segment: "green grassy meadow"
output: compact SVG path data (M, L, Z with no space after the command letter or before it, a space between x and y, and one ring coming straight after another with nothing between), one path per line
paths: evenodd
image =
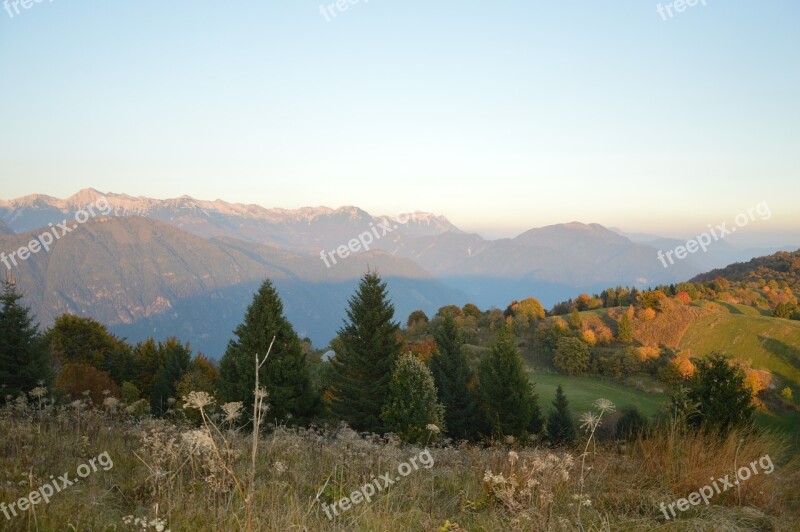
M585 376L573 376L551 373L543 373L534 371L529 373L539 396L539 401L544 411L548 411L555 395L557 386L561 384L568 399L572 410L577 414L593 409L592 404L597 398L604 398L610 400L619 408L626 406L637 406L641 412L648 416L652 416L658 411L660 406L669 400L664 393L648 393L608 380L599 377Z

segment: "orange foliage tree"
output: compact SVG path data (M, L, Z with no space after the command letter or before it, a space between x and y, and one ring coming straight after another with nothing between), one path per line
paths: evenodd
M107 391L112 396L119 396L118 387L111 378L108 372L98 370L90 364L76 363L69 363L62 367L55 381L55 388L63 392L73 399L79 399L87 390L94 405L101 405L105 396L103 392Z

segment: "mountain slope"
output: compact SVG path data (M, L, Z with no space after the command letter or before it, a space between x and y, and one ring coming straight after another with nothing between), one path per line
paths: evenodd
M700 283L712 281L719 276L732 282L757 282L761 280L767 283L774 281L780 283L786 283L799 298L800 296L800 250L792 252L780 252L767 256L754 258L746 262L731 264L723 268L713 270L709 272L695 276L691 281Z
M94 189L85 189L63 200L43 195L32 195L0 203L0 218L18 232L31 230L72 217L77 211L100 201L107 202L110 215L122 217L139 216L161 221L203 238L228 237L265 244L304 253L317 253L322 249L333 249L362 233L384 225L391 229L386 238L376 240L374 247L385 249L400 237L416 237L437 234L448 231L461 232L444 217L426 213L416 213L398 216L399 220L383 216L375 216L355 207L343 207L336 209L324 207L308 207L292 210L276 208L269 209L256 205L233 204L221 200L209 201L197 200L188 196L163 200L112 193L104 194Z
M326 345L341 324L346 303L359 277L369 268L377 269L389 282L390 292L401 320L417 307L431 314L442 305L467 301L464 295L445 287L412 262L378 251L352 257L329 271L318 257L306 257L261 245L232 240L206 240L160 222L138 217L119 218L103 217L91 220L56 241L48 253L40 252L21 262L12 272L28 304L44 326L50 325L57 315L66 312L95 318L109 325L112 331L136 340L152 335L161 338L175 335L215 358L220 355L261 281L267 277L274 281L285 302L287 315L302 336L308 336L319 345ZM40 232L0 236L0 250L10 250L25 245Z

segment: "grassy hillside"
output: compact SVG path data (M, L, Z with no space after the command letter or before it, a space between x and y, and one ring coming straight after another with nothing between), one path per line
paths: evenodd
M774 375L796 386L800 385L800 322L746 314L743 309L741 314L717 312L699 319L692 323L679 342L678 349L691 349L696 356L706 355L714 351L721 351L742 360L751 360L754 368L770 370Z
M562 374L534 372L530 372L530 378L535 384L539 397L540 404L545 412L549 410L553 400L557 386L561 384L570 403L570 408L577 414L591 410L593 401L602 397L610 400L619 408L627 406L637 406L646 416L652 416L658 411L659 407L668 400L665 394L652 394L605 379L589 376L570 376Z

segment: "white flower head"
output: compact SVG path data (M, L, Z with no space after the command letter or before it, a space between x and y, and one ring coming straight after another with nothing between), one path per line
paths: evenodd
M183 409L194 408L201 410L214 403L214 398L204 391L196 392L198 391L193 391L189 393L189 395L183 397L184 404Z
M600 416L593 412L586 412L581 415L579 419L581 428L588 432L592 431L599 425L600 421Z
M602 411L606 411L613 412L615 411L615 406L612 402L608 400L603 398L599 398L593 403L595 407Z
M222 405L221 407L225 414L225 421L234 421L240 417L243 406L243 402L229 402Z

